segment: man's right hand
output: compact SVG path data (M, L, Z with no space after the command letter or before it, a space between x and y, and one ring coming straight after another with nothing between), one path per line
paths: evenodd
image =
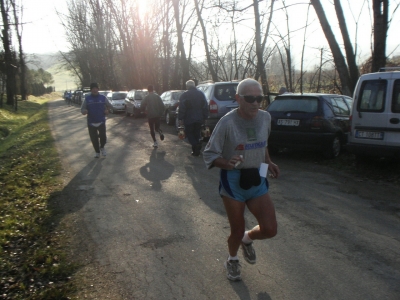
M82 110L82 114L85 115L87 115L88 111L86 110Z

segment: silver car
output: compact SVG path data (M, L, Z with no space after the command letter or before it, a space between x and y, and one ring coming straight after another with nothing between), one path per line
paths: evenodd
M135 89L129 91L125 99L125 112L126 116L132 116L136 118L140 116L145 114L141 110L141 103L142 101L148 93L147 89Z
M208 104L209 112L209 116L205 123L212 131L219 120L223 116L228 112L238 107L238 103L236 101L235 96L239 82L235 81L229 82L207 82L201 83L196 87L205 94Z
M112 106L112 108L110 108L110 113L114 113L118 111L125 111L125 99L128 93L127 91L115 91L107 94L107 97L109 101Z

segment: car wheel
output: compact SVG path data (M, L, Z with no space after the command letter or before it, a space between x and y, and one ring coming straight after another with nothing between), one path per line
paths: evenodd
M166 114L166 123L171 126L175 124L175 118L171 116L171 114L172 113L168 112Z
M125 114L128 118L130 115L128 111L126 106L125 109Z
M335 136L328 148L323 153L326 158L335 158L339 156L341 149L341 141L339 137L340 136Z

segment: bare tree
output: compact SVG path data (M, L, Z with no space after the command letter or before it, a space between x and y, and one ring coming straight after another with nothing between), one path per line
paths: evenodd
M339 76L341 82L342 90L341 92L346 95L352 95L353 89L351 86L349 71L346 64L345 59L341 51L338 43L333 33L329 24L322 6L320 0L310 0L315 10L326 38L331 50L335 63Z
M371 72L377 72L382 67L386 66L386 43L388 26L388 22L389 0L373 0L373 5L374 27L373 33L374 39L374 47L372 57L372 61Z
M19 64L20 78L20 84L21 100L27 100L26 76L26 67L24 55L22 47L22 29L23 31L22 23L20 23L17 12L16 1L11 0L10 2L13 8L13 12L15 24L16 35L18 40L19 52L19 61L18 66ZM22 14L22 6L20 10L21 12L21 16Z
M5 0L0 0L0 4L3 26L1 38L3 43L4 53L4 57L6 77L6 93L7 97L6 104L9 105L14 105L15 110L17 110L17 101L14 102L15 92L15 76L16 66L13 57L11 41L10 30L9 13L10 5L9 1Z

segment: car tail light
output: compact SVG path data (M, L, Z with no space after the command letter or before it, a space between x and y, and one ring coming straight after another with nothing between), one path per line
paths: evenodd
M218 113L218 107L217 103L213 100L210 100L209 105L209 109L210 113Z
M311 127L315 129L319 129L323 127L323 117L319 116L315 116L312 120L311 123Z
M179 105L179 102L178 102L173 105L176 109Z

